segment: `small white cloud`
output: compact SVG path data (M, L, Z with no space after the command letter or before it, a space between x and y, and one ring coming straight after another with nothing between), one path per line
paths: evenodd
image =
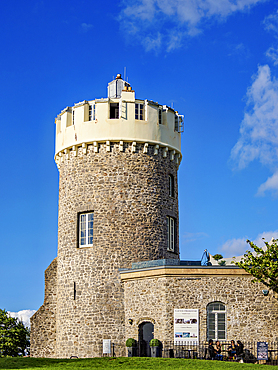
M235 238L227 241L222 245L220 249L220 253L225 257L231 257L239 255L242 255L248 248L248 244L246 243L246 239L248 238L241 238L235 239Z
M156 51L160 48L161 42L161 35L162 34L158 33L156 38L147 37L141 42L144 44L146 51L148 51L152 50Z
M265 195L266 190L267 191L272 191L277 197L278 193L278 171L273 174L273 175L269 177L265 183L261 184L256 195L261 196Z
M123 0L123 8L118 18L125 35L132 33L134 37L134 29L138 34L138 39L141 41L147 38L153 39L152 35L158 32L163 36L162 39L165 43L168 52L182 46L182 41L186 36L191 37L201 32L207 22L213 20L211 19L222 21L232 14L239 11L246 11L251 7L265 0L199 0L197 1L187 0ZM144 41L142 44L148 47L149 43ZM155 48L149 48L145 50L151 50Z
M182 42L184 35L182 32L170 32L169 37L168 35L167 46L167 50L168 52L174 50L174 49L178 49L182 44Z
M266 30L269 31L273 32L277 37L278 35L278 11L266 17L265 18L263 22Z
M247 239L245 236L244 238L240 238L236 239L236 238L226 241L219 249L219 253L221 253L224 257L224 259L227 258L239 256L243 255L247 250L250 250L249 243L248 245L246 241ZM257 246L262 247L264 246L264 241L269 242L270 242L272 238L277 239L278 237L278 230L274 230L276 231L272 231L264 232L258 235L255 240L252 240Z
M36 311L37 310L32 310L28 309L26 310L21 310L17 312L13 312L7 311L11 317L17 318L21 321L22 321L25 326L30 327L30 318Z
M208 237L209 235L203 232L192 233L186 232L182 234L182 244L184 244L198 240L203 239Z
M278 52L277 48L271 47L266 51L266 56L267 56L271 59L272 59L274 65L277 65L278 63Z
M81 26L82 31L84 32L88 32L93 26L92 24L82 23Z

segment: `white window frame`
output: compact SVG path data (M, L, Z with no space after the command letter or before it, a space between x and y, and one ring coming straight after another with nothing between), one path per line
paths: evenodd
M95 120L95 104L90 104L89 107L89 121L91 121Z
M135 119L138 120L144 120L144 104L142 103L135 103ZM138 111L137 115L136 113L136 108Z
M207 305L207 340L211 339L214 340L219 340L219 341L228 339L227 338L227 325L226 321L227 317L226 305L221 302L215 301L216 302L212 302ZM211 335L210 324L210 319L211 321L210 315L214 315L214 331L213 329L214 335ZM224 314L224 322L219 323L219 314ZM224 309L217 309L213 308L211 309L209 308L214 306L212 305L218 305L224 307ZM219 337L219 331L224 332L224 338ZM222 325L220 324L224 324L224 330L220 330L219 325Z
M167 250L173 252L175 252L175 233L176 221L173 217L167 216Z
M184 132L184 117L183 115L175 114L175 126L174 130L180 133L183 132Z
M93 235L89 235L90 226L92 226L91 228L93 231L94 216L94 212L87 212L85 213L80 213L79 216L79 248L90 247L94 246L93 245ZM83 243L84 238L85 239L85 243ZM90 216L92 216L92 219L90 219ZM85 223L82 222L85 220ZM92 225L89 224L92 223Z

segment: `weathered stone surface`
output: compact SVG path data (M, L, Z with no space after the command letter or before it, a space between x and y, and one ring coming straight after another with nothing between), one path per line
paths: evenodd
M104 339L111 339L116 343L124 343L125 337L124 296L118 269L131 267L132 262L160 259L179 259L178 237L176 243L177 247L175 253L167 251L167 215L176 218L178 229L178 213L177 164L168 157L163 158L162 147L155 156L153 146L149 144L148 153L143 153L144 144L137 144L135 154L132 150L132 143L124 143L124 148L121 153L118 143L110 142L110 152L107 152L105 143L99 145L98 153L94 152L93 145L88 145L86 154L79 148L76 158L71 151L69 159L64 156L60 169L57 275L56 346L52 353L45 353L45 348L38 325L39 319L44 320L42 313L46 306L42 306L33 322L34 331L32 346L32 356L83 357L99 356L101 349L99 343ZM78 248L78 214L85 211L94 211L94 233L93 248ZM169 174L173 175L175 183L175 197L169 197ZM74 283L76 287L76 299L74 299Z
M32 354L33 357L56 357L56 318L57 296L57 258L55 258L46 270L45 273L45 297L43 305L40 308L31 318L31 334L30 338Z
M174 309L187 309L198 308L200 317L200 341L207 341L207 305L212 302L219 301L225 304L226 308L227 340L258 341L278 341L278 302L271 291L267 297L261 291L266 288L261 283L251 283L252 277L239 271L236 273L231 270L223 268L225 275L216 276L212 269L197 275L193 269L187 269L185 277L184 271L177 269L173 276L148 276L142 271L140 276L126 279L123 275L126 328L126 338L132 337L136 339L138 335L138 324L143 321L154 321L154 336L162 341L167 340L174 340ZM134 325L127 324L129 319L133 319Z

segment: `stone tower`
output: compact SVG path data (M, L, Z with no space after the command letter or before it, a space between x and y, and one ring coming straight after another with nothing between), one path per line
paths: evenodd
M135 99L135 94L130 85L117 75L116 79L108 84L108 97L89 101L83 101L64 109L56 119L56 141L55 160L60 172L59 195L58 239L58 255L46 271L45 303L31 319L31 355L50 357L92 357L100 355L102 339L110 339L115 343L125 343L125 327L128 319L124 315L124 298L118 269L131 268L133 262L163 259L179 259L178 226L179 221L178 206L177 172L181 158L181 132L183 128L183 117L169 107L149 100Z

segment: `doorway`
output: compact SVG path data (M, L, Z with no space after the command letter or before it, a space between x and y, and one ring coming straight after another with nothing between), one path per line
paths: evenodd
M154 325L150 322L144 322L139 325L139 356L142 357L150 357L151 355L150 345L149 344L150 340L154 338L153 331L154 333Z

